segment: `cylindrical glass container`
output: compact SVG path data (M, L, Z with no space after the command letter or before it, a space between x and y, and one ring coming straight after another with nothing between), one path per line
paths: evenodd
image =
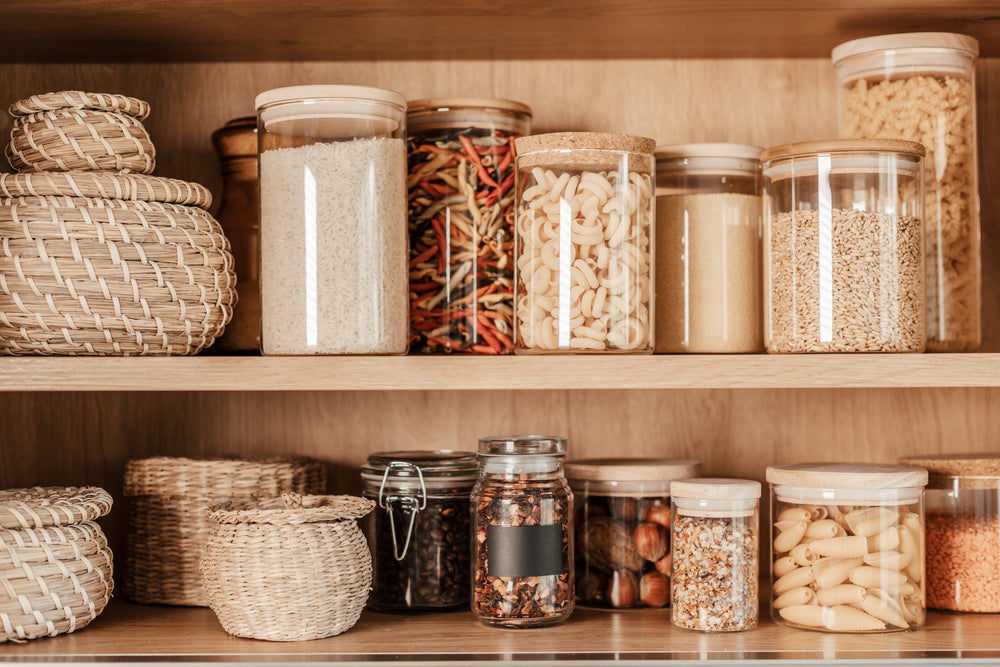
M733 632L752 629L758 624L759 554L759 513L760 483L752 480L702 478L672 482L672 622L676 627L705 632Z
M411 352L459 352L505 354L513 351L514 204L514 138L530 133L531 108L510 100L471 98L438 98L412 101L408 104L408 186Z
M567 619L574 609L574 585L572 511L573 497L563 471L567 443L564 437L532 436L480 438L479 443L480 477L473 491L474 575L471 610L485 625L515 628L541 627L559 623Z
M697 461L660 459L589 459L570 462L566 466L566 473L574 498L576 600L581 604L604 608L664 607L669 604L670 577L670 484L674 480L698 477L702 468Z
M964 612L1000 612L1000 455L994 454L938 455L905 457L899 463L922 467L929 471L929 480L926 492L926 545L927 607Z
M656 152L656 319L656 353L747 353L763 351L761 307L761 202L760 148L740 144L708 143L659 148Z
M221 163L223 187L216 216L230 242L236 268L239 299L231 321L215 345L221 350L232 352L257 352L260 347L259 221L257 121L255 117L244 117L231 120L212 134L212 141Z
M948 33L908 33L859 39L836 46L831 55L840 84L841 135L848 138L877 137L902 139L920 142L926 149L923 171L924 224L926 243L928 351L973 351L980 345L981 275L979 198L977 180L976 79L977 39L964 35Z
M405 354L408 334L405 133L405 98L392 91L359 86L317 85L274 89L257 95L260 186L262 326L262 350L266 354Z
M517 353L588 352L650 353L653 348L653 183L655 142L650 139L614 134L586 133L560 133L523 137L516 140L516 278L515 285Z
M920 627L925 621L924 586L924 487L927 482L927 471L918 467L870 463L843 464L823 463L769 466L765 475L771 487L772 538L771 561L771 605L773 621L793 627L820 631L861 633L901 631Z
M922 146L911 141L864 139L807 142L770 148L762 154L765 193L764 208L764 333L767 352L921 352L926 342L923 239L920 194Z
M366 532L373 556L373 584L367 606L379 611L429 611L468 607L471 576L471 518L470 495L478 475L476 454L469 452L439 450L435 451L390 451L371 454L361 470L364 496L378 503L366 520Z

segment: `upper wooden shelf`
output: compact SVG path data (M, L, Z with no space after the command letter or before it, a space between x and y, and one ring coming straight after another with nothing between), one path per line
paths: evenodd
M554 0L478 0L460 3L443 0L282 0L49 0L6 3L0 28L0 62L95 62L421 60L453 59L708 58L828 57L833 46L848 39L895 32L950 30L979 38L984 56L1000 56L1000 3L991 0L843 0L836 2L802 2L798 0L676 0L652 2L629 0Z
M487 629L468 612L414 615L387 615L366 611L353 629L334 638L300 642L266 642L228 637L209 609L138 606L114 600L108 609L88 627L74 634L3 647L0 660L35 662L113 662L117 664L181 661L186 663L313 664L361 665L391 661L425 665L466 664L473 661L562 665L630 663L675 665L704 660L749 661L802 664L820 661L851 661L855 664L882 664L908 660L933 662L996 661L1000 656L995 615L929 613L926 625L917 631L874 635L833 635L786 628L763 619L758 629L739 633L704 634L672 628L667 610L606 611L578 608L564 625L531 631Z
M308 357L207 356L161 358L56 358L32 357L0 359L0 391L200 391L389 390L638 389L789 388L1000 387L1000 353L983 354L945 354L799 355L511 356L499 358L426 356L386 357Z

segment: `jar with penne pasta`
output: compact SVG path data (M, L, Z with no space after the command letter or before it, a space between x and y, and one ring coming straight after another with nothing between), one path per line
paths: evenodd
M772 528L771 541L772 567L771 604L773 621L789 626L820 631L862 633L889 632L919 628L925 621L924 526L924 488L929 477L925 469L911 466L864 463L823 463L770 466L766 475L771 487Z
M653 281L654 141L647 138L601 133L558 133L523 137L516 139L515 256L515 352L522 353L592 352L651 353L653 349Z

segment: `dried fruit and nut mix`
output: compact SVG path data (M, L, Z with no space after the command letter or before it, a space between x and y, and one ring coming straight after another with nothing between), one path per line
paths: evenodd
M901 459L900 463L926 468L930 472L926 493L926 548L927 606L932 608L968 612L1000 612L1000 492L1000 456L993 454L961 454L957 455L914 456Z
M909 466L864 463L860 464L799 464L768 467L767 476L772 492L772 618L779 623L805 629L836 632L887 632L917 628L924 623L924 553L923 488L927 481L926 469Z
M573 533L571 523L573 496L562 472L567 442L563 437L525 436L479 439L480 477L473 492L474 572L472 610L484 624L505 627L539 627L563 622L574 609L573 580Z
M920 193L922 146L913 142L873 139L805 142L770 148L761 155L765 185L764 271L765 343L768 352L922 352L926 341L923 234Z
M471 577L470 543L471 539L470 495L477 476L477 459L474 453L455 451L397 451L372 454L362 469L364 496L379 503L367 520L367 533L374 560L373 588L368 601L369 606L380 611L413 611L455 608L468 606Z
M759 512L760 483L750 480L704 478L673 482L672 487L672 622L678 628L708 632L730 632L752 629L758 624L759 528Z
M980 344L981 261L980 256L980 221L977 173L976 102L975 85L978 42L972 37L949 33L911 33L864 38L836 46L831 55L841 84L841 135L849 138L880 137L918 141L926 147L923 189L926 250L928 351L974 351Z
M408 189L411 352L465 352L502 355L513 350L514 235L513 222L514 182L514 138L530 132L531 109L514 101L471 98L442 98L412 101L408 108Z
M670 480L689 478L700 474L700 465L697 461L654 459L591 459L571 462L565 466L575 500L576 597L579 602L591 606L620 608L637 607L666 607L669 601L670 553Z

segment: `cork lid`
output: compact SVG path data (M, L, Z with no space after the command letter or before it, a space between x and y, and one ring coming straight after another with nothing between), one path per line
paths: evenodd
M753 480L722 478L697 478L672 482L671 491L674 498L714 500L752 500L759 499L761 495L761 483Z
M701 463L693 460L646 458L606 458L604 459L584 459L567 463L565 468L567 477L572 480L601 481L669 481L697 477L701 470Z
M845 489L890 489L924 487L928 482L928 473L923 468L905 465L877 463L802 463L796 464L769 466L766 472L766 480L775 485L806 488Z
M833 49L831 59L834 65L850 57L884 51L896 51L914 49L937 49L957 52L972 57L978 56L980 43L974 38L963 34L940 32L914 32L912 33L901 33L856 39L840 44Z
M890 152L922 157L926 156L926 148L918 142L894 139L875 138L873 139L841 139L808 141L785 144L765 149L760 156L760 161L764 163L775 160L796 157L806 157L818 154L885 153Z
M533 135L518 138L515 143L518 155L524 155L536 152L554 151L595 150L619 151L652 155L656 147L656 141L649 138L623 134L590 132L562 132Z
M903 457L898 461L901 464L926 468L929 474L928 488L937 489L953 489L956 485L962 488L974 488L991 489L1000 488L1000 453L971 453L963 454L919 455Z

